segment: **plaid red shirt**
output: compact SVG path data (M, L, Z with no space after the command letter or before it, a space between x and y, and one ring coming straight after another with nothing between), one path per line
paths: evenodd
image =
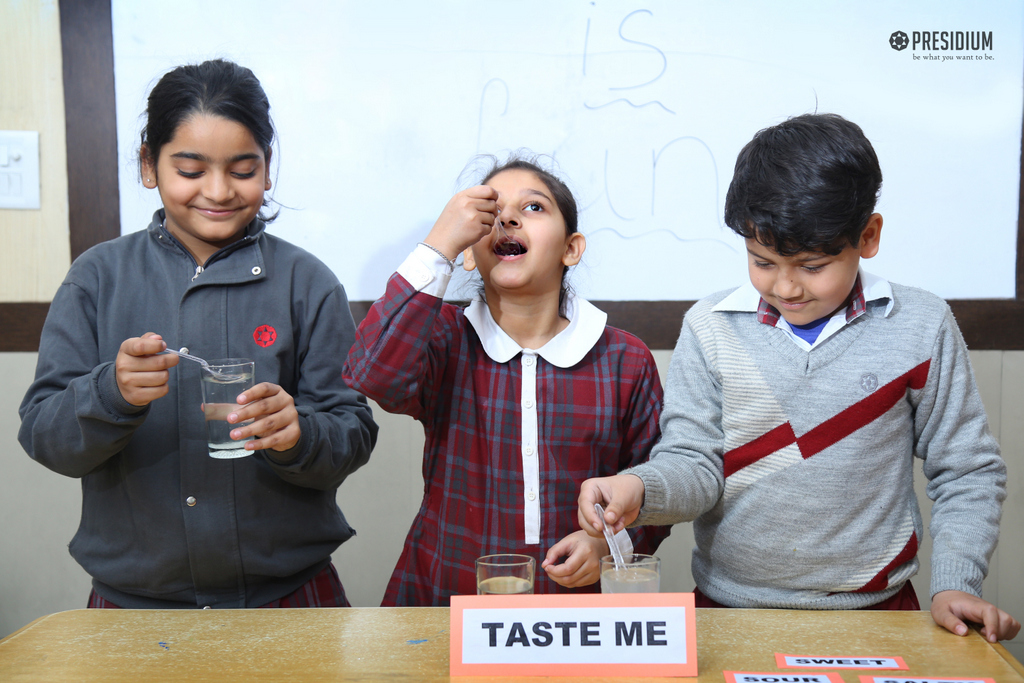
M498 363L488 356L463 310L415 289L397 273L389 281L385 295L373 305L360 327L343 372L346 381L390 412L408 414L424 424L426 439L423 467L424 498L386 592L382 605L447 606L451 595L476 593L474 559L492 553L522 553L537 559L536 593L571 592L549 579L539 566L548 548L578 528L577 499L583 480L608 475L647 460L657 437L662 391L654 360L646 346L630 334L608 326L582 360L570 368L560 368L536 356L536 394L540 499L540 544L525 544L521 408L522 364L516 361ZM636 552L652 554L670 527L643 527L629 531ZM575 590L597 591L598 584Z

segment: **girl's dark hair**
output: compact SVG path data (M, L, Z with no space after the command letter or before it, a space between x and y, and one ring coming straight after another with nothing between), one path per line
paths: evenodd
M141 134L140 163L143 157L155 167L162 147L172 139L183 122L195 115L209 115L218 116L244 126L264 152L266 163L270 163L272 145L275 137L275 131L269 112L269 101L258 79L251 70L226 60L216 59L193 65L179 66L163 76L149 94L146 112L146 123ZM269 222L276 217L276 213L268 218L260 217ZM269 205L269 198L264 198L264 207Z
M485 184L497 175L505 171L522 170L530 172L543 182L552 195L564 220L567 237L578 232L578 207L572 192L562 180L539 165L540 157L521 152L514 152L503 164L493 157L492 165L479 184ZM563 317L567 317L566 305L568 297L572 290L567 278L569 267L564 265L559 300L559 314Z
M761 130L739 153L725 203L725 223L744 238L753 239L785 257L806 251L836 255L848 244L856 246L875 206L882 183L882 175L874 149L859 126L835 114L809 114L792 118L778 125Z

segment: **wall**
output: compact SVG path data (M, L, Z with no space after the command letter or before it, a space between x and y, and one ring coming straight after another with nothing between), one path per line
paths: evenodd
M56 2L4 0L0 13L0 130L34 130L40 132L41 210L0 210L0 302L49 301L62 280L71 261L68 231L68 196L60 25Z

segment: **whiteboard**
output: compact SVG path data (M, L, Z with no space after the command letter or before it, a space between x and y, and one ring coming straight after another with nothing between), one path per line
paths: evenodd
M327 0L112 1L122 234L144 228L160 199L138 182L137 151L146 95L162 73L179 64L223 56L252 68L267 90L279 136L272 196L285 207L270 231L316 254L336 272L352 300L376 300L390 274L429 229L452 193L472 183L459 175L475 155L526 148L551 157L577 197L588 248L572 279L577 291L594 300L693 300L747 279L743 244L722 222L724 199L738 150L760 129L804 112L836 112L859 124L876 147L885 179L877 210L884 215L881 251L866 268L894 281L926 288L946 298L1014 298L1024 70L1024 4L1016 0L993 2L654 1L645 3L578 0L332 2ZM991 32L991 44L974 52L925 49L923 42L895 51L888 40L893 32Z

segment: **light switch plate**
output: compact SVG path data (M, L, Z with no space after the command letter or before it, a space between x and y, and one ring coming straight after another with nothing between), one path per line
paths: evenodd
M39 137L38 131L0 131L0 209L40 209L40 182Z

